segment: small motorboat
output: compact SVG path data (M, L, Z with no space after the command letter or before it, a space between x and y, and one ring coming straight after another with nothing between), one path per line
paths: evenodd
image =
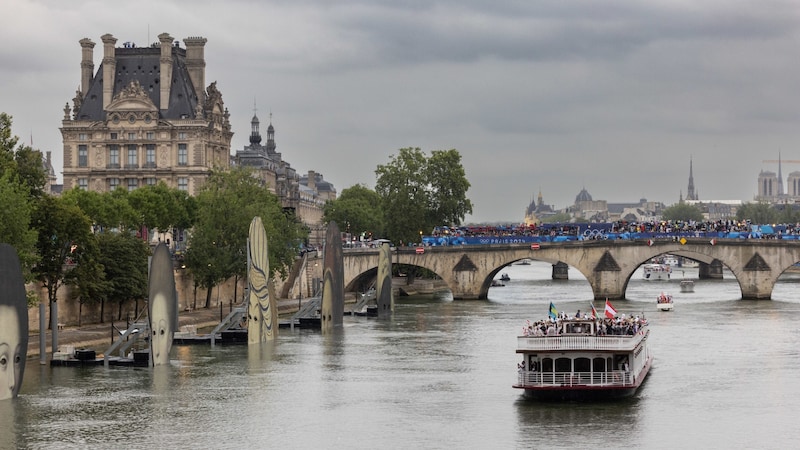
M503 273L500 278L500 280L504 282L509 281L510 281L510 278L508 274L507 273Z
M662 292L657 298L657 308L661 311L672 311L674 307L673 298L672 300L672 295Z
M694 281L692 280L682 280L680 284L680 289L682 293L690 293L694 292Z

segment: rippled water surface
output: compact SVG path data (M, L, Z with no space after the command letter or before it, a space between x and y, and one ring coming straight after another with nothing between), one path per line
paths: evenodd
M724 280L696 281L694 293L679 293L680 278L697 279L697 269L676 270L670 282L643 281L637 272L628 286L627 300L612 302L619 312L646 315L650 321L655 364L646 382L634 398L615 403L551 404L527 401L511 386L516 377L515 339L526 320L544 318L550 302L570 313L589 310L592 295L587 281L573 268L568 281L552 281L548 263L506 267L512 281L490 290L489 301L454 301L447 296L398 298L394 317L385 320L346 316L342 329L328 336L309 330L283 330L275 343L258 349L245 346L174 346L170 366L155 369L114 367L52 368L29 361L20 398L0 403L0 448L410 448L795 448L797 438L792 436L800 411L800 326L800 276L785 276L777 285L771 301L742 301L737 283L727 271ZM655 296L662 291L673 293L675 304L674 312L656 312Z

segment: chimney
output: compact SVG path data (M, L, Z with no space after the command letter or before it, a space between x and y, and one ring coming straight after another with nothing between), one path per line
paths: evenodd
M172 61L172 50L173 38L167 33L163 33L158 36L160 43L161 50L160 61L160 109L165 110L169 108L169 98L171 86L173 66Z
M200 37L189 37L184 39L184 43L186 47L186 66L196 94L199 102L205 101L205 69L206 65L204 57L204 49L207 39Z
M84 97L86 97L89 87L89 86L94 74L93 51L95 43L88 38L84 38L79 41L82 48L81 73L81 92Z
M105 110L110 103L113 97L116 70L115 47L116 39L110 34L104 34L101 38L104 45L103 70L103 109ZM87 89L87 87L82 87L82 89Z
M316 190L316 174L313 170L309 170L308 173L308 178L307 187L313 190Z

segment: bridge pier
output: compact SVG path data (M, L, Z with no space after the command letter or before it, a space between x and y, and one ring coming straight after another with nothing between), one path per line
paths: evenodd
M721 261L715 258L710 264L699 262L699 273L698 275L699 279L723 279L723 267Z
M619 300L625 298L624 291L627 279L627 277L621 275L621 272L617 270L609 270L605 271L595 271L592 278L588 280L591 286L595 300Z
M556 264L552 264L552 280L569 280L568 273L569 265L559 260Z

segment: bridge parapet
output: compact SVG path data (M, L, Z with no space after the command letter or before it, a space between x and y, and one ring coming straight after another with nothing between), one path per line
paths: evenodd
M775 280L788 268L800 261L800 240L758 239L718 239L703 237L683 237L677 240L671 237L638 239L592 240L531 243L514 243L479 245L456 245L423 247L422 252L414 247L397 247L392 254L392 262L423 267L437 274L447 283L456 299L486 299L492 279L505 267L522 259L543 261L553 264L565 264L580 271L590 283L595 299L623 299L631 276L639 266L660 255L669 254L686 257L707 264L718 262L727 267L738 280L744 299L770 299ZM345 285L351 287L354 280L377 269L378 249L351 249L344 252L345 266Z

